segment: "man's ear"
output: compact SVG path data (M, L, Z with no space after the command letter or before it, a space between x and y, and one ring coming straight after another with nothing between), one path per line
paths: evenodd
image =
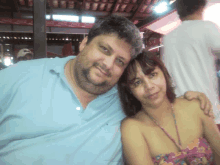
M87 43L88 37L85 37L82 41L79 47L79 51L81 52L83 50Z

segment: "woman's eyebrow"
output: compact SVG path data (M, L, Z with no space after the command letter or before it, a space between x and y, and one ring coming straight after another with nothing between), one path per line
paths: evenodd
M134 83L135 80L140 79L137 77L135 77L127 81L130 83Z

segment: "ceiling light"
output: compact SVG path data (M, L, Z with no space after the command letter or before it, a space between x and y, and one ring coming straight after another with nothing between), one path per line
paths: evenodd
M177 0L170 0L169 4L171 4L175 2Z
M85 23L94 23L95 21L95 17L82 16L82 22Z
M46 19L49 20L51 19L51 15L46 15Z
M75 22L79 22L79 16L75 16L65 15L52 15L53 20L58 21L62 21Z
M7 67L8 66L13 64L10 58L9 57L5 57L4 59L4 63Z
M157 13L162 13L168 10L168 3L164 1L160 3L154 8L154 11Z

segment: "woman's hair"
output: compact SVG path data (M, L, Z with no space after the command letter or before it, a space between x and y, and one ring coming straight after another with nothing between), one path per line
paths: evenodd
M193 14L200 9L205 7L207 3L207 0L177 0L176 2L176 6L177 12L181 20L182 19L186 17L189 15Z
M165 77L167 89L166 93L168 98L171 103L173 103L176 97L176 95L174 92L174 88L172 84L171 78L166 68L161 60L155 55L149 52L144 51L140 54L137 57L131 61L127 67L119 80L118 85L118 89L121 102L124 113L129 117L133 116L139 112L141 110L142 106L140 101L135 98L133 94L132 94L129 86L132 84L130 77L135 77L137 72L136 62L137 63L139 63L143 72L145 75L149 75L155 68L157 66L161 69Z

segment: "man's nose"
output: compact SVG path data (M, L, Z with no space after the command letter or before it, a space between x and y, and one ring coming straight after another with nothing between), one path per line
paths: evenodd
M108 70L112 68L114 64L115 60L115 57L111 56L106 56L103 62L103 63L106 67L107 70L108 68Z

